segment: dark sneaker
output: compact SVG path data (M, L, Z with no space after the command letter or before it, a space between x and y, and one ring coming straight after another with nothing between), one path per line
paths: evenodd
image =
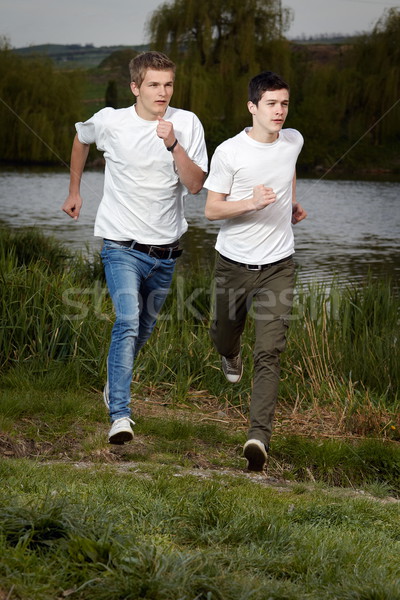
M267 460L268 456L266 448L264 444L260 441L256 439L249 439L245 444L243 450L243 456L247 459L248 463L248 471L262 471Z
M232 383L236 383L240 381L243 373L243 365L240 353L237 356L230 358L222 356L222 369L227 380Z
M134 435L132 430L131 425L135 425L135 422L128 417L122 417L114 421L109 432L108 439L110 444L123 444L124 442L131 441Z

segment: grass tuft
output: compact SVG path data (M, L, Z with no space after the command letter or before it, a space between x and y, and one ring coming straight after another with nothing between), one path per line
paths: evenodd
M154 474L119 472L112 466L101 469L78 469L72 465L29 465L29 482L26 461L12 461L3 474L7 487L0 490L1 511L0 528L0 589L11 591L10 597L39 600L74 595L82 600L150 598L156 600L192 598L231 600L278 598L289 600L345 600L351 598L379 598L394 600L399 597L399 507L358 496L330 495L327 490L310 489L298 494L288 489L284 492L248 479L217 475L212 482L191 476L171 477L168 469L160 468Z

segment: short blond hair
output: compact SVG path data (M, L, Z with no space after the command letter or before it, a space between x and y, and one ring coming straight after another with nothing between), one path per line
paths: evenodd
M129 62L129 67L131 82L134 82L139 89L148 69L163 71L171 70L175 76L176 69L176 65L163 53L155 51L141 52Z

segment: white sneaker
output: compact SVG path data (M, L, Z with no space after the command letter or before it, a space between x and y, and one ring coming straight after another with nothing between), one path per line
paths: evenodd
M249 439L244 445L243 449L243 453L244 457L248 460L248 471L262 471L266 462L268 458L267 450L265 446L262 442L257 439Z
M112 424L108 437L109 443L114 444L123 444L124 442L131 441L134 435L130 424L135 425L135 422L128 417L123 417L115 420Z
M109 389L108 380L105 386L104 385L103 394L103 401L108 411L109 409Z
M222 365L222 369L227 380L232 383L237 383L241 380L243 372L243 365L240 353L237 356L229 358L224 356L221 357Z

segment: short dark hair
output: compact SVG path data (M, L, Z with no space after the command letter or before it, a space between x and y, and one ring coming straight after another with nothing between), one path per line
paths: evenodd
M263 95L267 91L286 89L290 91L289 85L278 75L276 73L269 71L263 71L251 79L248 86L248 100L257 106Z
M129 66L131 82L135 82L139 89L145 77L147 70L150 69L161 71L171 70L175 76L176 66L164 53L154 51L150 51L146 52L143 52L139 54L130 61Z

